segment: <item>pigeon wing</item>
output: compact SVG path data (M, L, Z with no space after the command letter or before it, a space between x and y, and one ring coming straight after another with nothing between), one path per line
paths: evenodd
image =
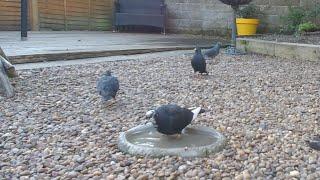
M115 97L119 89L119 82L117 78L115 77L111 77L110 83L111 89L111 93L112 97Z
M116 94L119 89L119 83L117 79L117 78L110 76L106 76L108 77L103 77L98 81L97 86L98 91L100 95L104 97L108 96L115 97Z
M188 110L183 109L176 105L165 105L158 108L157 109L154 117L157 125L157 130L161 133L168 135L171 135L181 133L182 129L184 129L191 122L192 118L192 113Z
M192 60L191 63L192 66L195 72L205 73L206 71L206 63L204 57L201 55L195 55Z
M193 118L193 114L189 109L178 107L180 108L175 109L172 113L174 114L174 121L170 122L172 123L172 129L174 129L177 133L181 133L181 132L184 128L190 124Z
M209 57L214 57L218 55L220 50L220 46L217 44L215 45L211 48L205 52L205 55Z

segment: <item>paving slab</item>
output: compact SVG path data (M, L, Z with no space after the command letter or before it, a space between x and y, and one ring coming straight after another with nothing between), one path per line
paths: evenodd
M21 64L16 64L15 66L16 70L35 69L44 68L57 67L75 65L81 65L88 64L105 62L122 61L129 61L145 59L152 59L162 57L170 58L171 57L181 57L190 56L195 52L192 50L180 50L178 51L168 51L164 52L148 53L143 54L127 55L114 56L104 57L92 58L78 59L66 61L65 60L61 60L46 62L25 63Z
M90 31L47 31L29 32L27 41L20 41L20 32L8 32L4 31L0 33L0 45L13 63L38 62L56 60L102 57L114 55L134 54L152 52L158 52L172 50L180 50L193 48L197 45L204 47L208 47L213 43L217 41L226 42L221 38L196 36L190 35L183 35L171 34L167 35L157 34L133 33L94 32Z
M261 40L249 38L238 38L237 48L241 50L246 52L250 52L262 54L273 56L290 59L301 59L309 61L320 61L320 45L307 44L295 43L280 42L274 41Z

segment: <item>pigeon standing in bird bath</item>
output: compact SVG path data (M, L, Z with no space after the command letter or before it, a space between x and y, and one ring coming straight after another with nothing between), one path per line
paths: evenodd
M236 19L236 14L238 10L240 5L250 4L249 3L253 0L219 0L223 3L231 6L233 10L233 14L232 21L233 19L232 26L232 31L231 46L228 47L226 51L226 54L233 55L238 55L245 54L236 49L236 38L237 34Z
M139 155L159 157L169 155L187 157L199 157L208 155L222 150L225 144L225 139L223 135L213 129L205 127L190 125L197 117L201 113L205 112L201 107L195 108L184 108L177 105L170 104L168 105L163 105L153 110L151 110L146 113L146 117L150 119L152 118L152 122L135 127L125 132L121 132L118 141L118 146L120 150L134 155Z
M146 114L147 119L148 118L152 118L154 120L153 123L158 132L167 135L176 135L179 139L184 128L190 124L191 122L197 118L198 114L204 112L200 107L192 109L183 108L176 105L170 104L168 105L164 105L159 107L155 110L148 111Z

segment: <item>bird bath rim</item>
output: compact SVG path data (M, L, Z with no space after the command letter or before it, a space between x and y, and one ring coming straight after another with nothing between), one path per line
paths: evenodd
M128 153L132 155L145 156L157 157L168 156L193 157L204 157L217 152L221 151L224 147L226 140L224 136L220 133L211 128L200 126L191 126L186 128L195 130L200 131L207 134L216 139L217 140L213 143L196 147L181 148L183 147L171 148L149 147L135 144L129 141L126 135L133 135L133 134L141 131L150 129L154 125L148 124L146 125L140 125L129 130L125 132L121 132L118 141L118 147L122 152Z

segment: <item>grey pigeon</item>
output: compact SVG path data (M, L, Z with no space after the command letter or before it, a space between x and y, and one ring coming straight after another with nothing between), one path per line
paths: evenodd
M218 44L217 42L214 46L213 44L213 47L207 50L204 55L205 55L206 60L207 59L216 57L219 53L220 52L221 44L219 41Z
M200 108L202 107L195 108L192 110L185 108L183 108L173 104L168 104L170 105L163 105L159 107L155 110L148 111L146 114L147 119L148 118L152 118L154 120L154 124L157 131L163 134L168 135L179 135L181 134L183 129L191 123L191 121L197 118L198 114L204 112L204 110Z
M117 93L119 89L119 82L117 78L111 75L111 71L106 71L97 82L97 90L100 95L101 95L103 100L106 101L110 100L111 99L115 99Z
M306 140L306 141L310 148L311 147L313 149L320 151L320 136L316 137L312 140Z
M195 53L191 61L191 64L195 73L198 72L202 74L203 73L209 74L208 73L206 70L206 62L201 52L201 49L198 47L195 48Z

